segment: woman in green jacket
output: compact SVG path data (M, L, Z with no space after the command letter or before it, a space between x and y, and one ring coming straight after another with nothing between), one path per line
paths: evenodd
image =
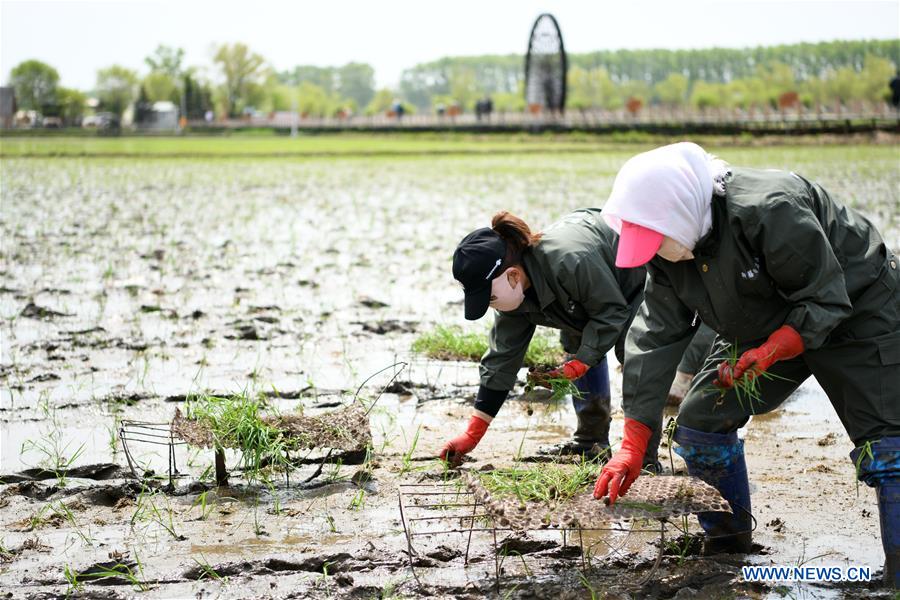
M877 490L886 560L885 579L900 588L900 263L868 219L835 201L822 187L790 172L731 167L694 144L681 142L630 158L617 175L603 218L620 233L616 266L649 270L644 302L627 337L623 380L624 440L597 480L595 497L609 494L611 503L638 477L647 440L659 428L668 385L684 349L701 321L719 334L713 349L680 406L675 437L689 472L715 486L731 504L734 513L705 513L699 519L709 536L706 550L750 551L750 496L742 443L736 433L753 415L775 410L808 376L814 376L823 388L856 448L852 453L860 479ZM747 380L755 378L760 397L751 398L739 392ZM734 352L739 358L734 364L727 358Z
M515 384L536 325L559 329L563 348L571 358L552 374L573 379L582 397L572 397L578 423L572 440L543 451L550 454L609 455L610 391L606 354L612 348L622 362L625 334L642 299L646 273L643 269L618 270L614 266L618 236L603 220L598 209L580 209L568 215L540 234L536 234L520 219L504 211L493 217L492 227L475 230L460 242L453 257L453 274L465 289L465 318L472 320L481 318L491 306L497 311L490 335L489 349L480 362L481 381L467 432L448 441L439 455L443 458L457 458L474 450ZM709 340L699 335L696 353L703 354L709 348ZM656 466L656 443L647 452L646 464Z
M465 317L470 320L480 319L491 306L497 310L490 336L489 349L480 362L481 383L466 433L449 440L440 453L441 458L455 459L474 450L514 385L536 325L559 328L563 347L571 358L551 374L572 379L583 395L573 399L578 424L572 441L559 446L550 452L598 455L609 453L610 395L606 353L616 347L621 361L625 332L641 302L645 277L644 269L618 270L614 268L617 236L594 209L582 209L569 214L541 234L534 234L522 220L504 211L494 216L491 227L475 230L461 241L453 256L453 275L465 288Z

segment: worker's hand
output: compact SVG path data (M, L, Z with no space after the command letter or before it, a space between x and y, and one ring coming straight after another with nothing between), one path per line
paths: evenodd
M756 348L744 352L733 367L727 361L723 361L718 368L718 377L713 383L722 388L732 388L735 382L746 374L749 378L754 378L765 372L776 362L796 357L804 351L804 344L798 332L790 326L784 325L771 334L765 343Z
M464 433L452 439L445 444L439 454L439 458L454 463L459 463L464 455L469 453L474 449L484 436L489 426L489 421L482 418L477 415L471 415L467 429Z
M643 460L652 431L646 425L630 418L625 418L624 435L620 450L611 458L603 468L594 488L594 498L600 499L609 493L609 505L612 506L620 495L624 495L640 474Z
M667 402L667 406L679 406L690 388L694 375L680 371L677 371L668 393Z
M564 377L571 380L577 379L584 375L590 368L584 363L577 359L573 359L568 361L558 368L548 370L544 369L534 368L529 369L527 377L528 382L533 386L538 386L550 389L551 387L549 380Z

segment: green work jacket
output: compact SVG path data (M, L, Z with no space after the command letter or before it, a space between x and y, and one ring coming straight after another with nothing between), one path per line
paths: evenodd
M776 329L786 324L798 331L807 349L817 349L853 330L854 326L875 315L897 289L897 261L873 225L865 217L831 199L822 187L790 172L735 168L725 182L726 195L712 197L713 228L695 245L694 259L673 263L656 256L648 264L648 276L643 303L626 338L623 383L623 406L625 415L656 429L660 426L663 408L675 370L700 321L706 324L726 340L740 344L765 339Z
M641 302L646 273L644 269L619 270L614 267L619 236L602 220L600 209L580 209L568 215L547 229L539 243L524 252L522 262L531 285L521 306L513 311L497 311L489 340L489 348L481 360L481 384L490 390L508 391L513 388L530 341L537 325L561 329L565 350L589 366L597 365L621 339L620 348L624 348L624 336Z

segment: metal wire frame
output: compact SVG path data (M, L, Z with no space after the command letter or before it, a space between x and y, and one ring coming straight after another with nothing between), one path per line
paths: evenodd
M188 445L185 441L175 437L171 422L154 422L131 420L121 420L118 433L130 471L133 477L140 479L136 469L136 462L128 445L128 441L168 446L168 487L174 490L174 479L183 475L178 472L175 457L175 446ZM353 397L345 406L349 405L359 400L359 394L368 382L376 376L390 369L395 369L388 383L382 386L377 396L366 408L365 414L368 415L383 395L385 391L408 366L407 362L395 361L395 362L373 373L360 384ZM227 482L228 474L225 465L224 451L218 448L215 452L215 471L217 485L223 485ZM303 481L306 483L317 477L332 454L331 448L312 475ZM286 482L290 485L289 474L285 472Z
M174 478L184 476L178 472L175 457L175 446L187 444L183 440L175 438L169 421L165 423L129 420L122 420L119 426L118 433L128 465L132 476L139 479L136 469L136 462L129 447L128 442L140 442L155 445L168 446L168 471L169 487L174 489Z
M501 583L501 561L497 538L497 531L514 531L509 527L498 527L490 514L483 510L479 513L480 504L471 491L455 482L401 484L398 490L398 502L402 526L407 544L407 551L411 573L420 588L422 583L415 570L415 559L417 555L412 538L419 536L431 536L455 534L467 534L464 564L468 565L473 532L490 532L492 537L495 583L499 594ZM635 529L625 530L613 527L594 527L533 529L536 531L561 531L563 538L563 546L565 546L567 532L577 532L583 572L589 570L585 549L583 531L613 531L633 533L660 533L659 550L655 561L648 574L637 583L635 587L642 587L655 575L665 551L665 533L666 519L657 519L660 524L659 530L651 529ZM459 527L418 532L413 530L413 523L426 522L459 521ZM428 516L408 516L410 509L449 509L472 509L471 512ZM428 503L422 504L404 502L410 498L421 497L427 499ZM475 527L477 519L485 519L491 526ZM450 502L436 500L446 496L455 496L454 501ZM462 524L468 520L468 527Z

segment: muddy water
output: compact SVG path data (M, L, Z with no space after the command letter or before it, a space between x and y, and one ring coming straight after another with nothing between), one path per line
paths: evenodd
M75 456L72 467L102 463L127 464L114 434L121 420L167 421L191 391L268 393L279 410L324 411L349 398L370 373L401 360L411 394L383 394L372 412L374 479L362 490L350 480L359 465L330 465L309 484L297 485L317 468L310 464L270 490L248 486L234 473L231 488L191 487L212 464L210 452L177 447L178 493L150 495L125 477L128 471L74 472L62 488L56 478L0 486L1 588L16 597L53 597L73 588L64 575L109 560L127 562L150 589L140 593L126 581L80 588L86 596L355 597L426 594L441 597L479 597L495 589L493 539L488 531L473 534L468 567L464 566L465 536L453 533L416 537L418 583L410 572L398 506L399 483L432 482L442 474L430 457L464 423L478 377L474 365L431 362L408 352L415 334L437 323L462 323L460 295L448 274L449 256L457 239L504 207L540 227L571 208L602 203L618 166L637 148L609 154L386 160L243 161L3 160L2 230L0 472L6 474ZM616 531L585 534L591 569L582 581L576 542L548 532L509 542L501 584L513 596L586 597L589 587L616 597L668 597L696 592L752 597L878 595L874 588L828 586L764 587L740 582L740 564L881 565L875 495L854 481L849 442L817 383L808 381L779 411L753 420L745 431L760 552L744 559L667 558L647 585L635 588L655 558L654 533ZM719 150L737 163L794 169L824 184L871 216L894 246L900 246L896 153L890 148ZM501 466L571 434L575 420L570 408L512 398L466 468ZM139 469L165 473L167 460L164 448L135 443L132 448ZM373 400L394 371L376 376L360 393ZM614 418L612 439L621 438L620 412ZM614 376L614 404L620 396L619 378Z

